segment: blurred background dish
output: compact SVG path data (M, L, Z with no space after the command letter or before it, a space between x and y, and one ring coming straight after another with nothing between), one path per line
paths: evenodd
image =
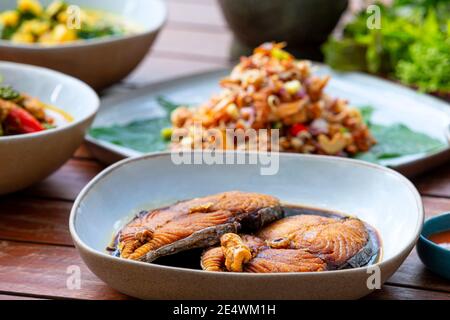
M161 0L131 0L127 1L113 0L101 0L97 1L81 0L70 0L66 4L79 6L81 9L86 8L97 14L101 12L106 16L113 16L132 26L133 31L127 32L107 32L106 36L98 37L84 29L77 30L76 33L64 26L54 33L62 32L57 38L61 40L68 36L72 40L80 40L67 42L53 41L51 36L44 43L25 43L28 35L19 33L12 36L18 38L14 41L10 40L0 40L0 60L32 64L57 70L81 79L98 91L119 81L128 75L143 59L156 38L167 17L167 11L165 2ZM13 0L5 0L0 3L0 13L10 12L22 3ZM41 0L42 10L47 9L53 0ZM40 9L26 9L31 11ZM37 13L30 13L33 17Z
M257 46L267 41L286 41L289 45L289 50L300 57L321 60L320 46L324 43L339 21L348 4L348 0L280 0L276 1L268 0L219 0L225 18L235 37L232 52L233 59L243 55L247 55Z
M99 104L99 99L95 92L83 82L55 71L37 67L7 62L0 62L0 72L5 82L18 90L38 99L47 104L55 106L65 114L69 115L71 119L53 128L33 133L7 136L0 136L0 195L17 191L27 187L43 179L60 167L70 158L83 141L86 130L90 125L97 111Z

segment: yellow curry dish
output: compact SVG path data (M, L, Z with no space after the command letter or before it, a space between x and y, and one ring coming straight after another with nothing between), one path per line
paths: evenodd
M37 0L17 0L17 8L9 10L0 13L0 40L8 40L20 44L30 44L35 43L47 45L56 45L75 41L130 34L137 29L124 19L111 13L88 9L72 5L66 1L58 0L54 1L49 5L45 7Z

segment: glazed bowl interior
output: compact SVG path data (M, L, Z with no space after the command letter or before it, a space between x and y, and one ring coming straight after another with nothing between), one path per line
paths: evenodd
M88 86L82 82L74 78L69 77L61 73L42 68L9 62L0 62L0 74L3 79L3 84L10 85L17 90L36 98L45 103L56 107L66 112L73 118L73 122L67 124L52 130L44 131L39 133L23 135L0 137L0 141L23 139L28 139L36 135L49 134L53 134L67 126L73 126L82 121L94 115L98 109L99 101L97 94Z
M93 253L103 255L115 232L140 209L156 207L180 200L203 196L225 191L236 190L265 193L278 197L283 203L302 205L331 210L358 217L373 226L379 233L382 243L382 261L390 260L411 250L418 237L423 221L423 212L420 197L411 183L401 175L389 169L362 162L328 157L281 154L279 160L279 172L275 175L260 175L260 165L176 165L172 163L170 154L164 153L123 161L108 169L90 183L80 195L74 206L71 217L71 232L78 246Z
M129 0L125 1L121 0L71 0L67 2L72 5L77 5L83 8L98 10L118 15L138 26L141 32L151 32L157 29L162 25L166 18L166 9L164 3L160 0ZM16 7L17 3L17 0L2 0L0 4L0 11L8 10ZM45 6L53 2L53 0L39 0ZM110 38L105 38L103 39L93 39L87 41L89 43L98 41L102 41ZM82 41L69 45L84 45L86 41ZM9 41L0 41L0 44L4 45L11 44ZM113 38L120 38L121 36Z

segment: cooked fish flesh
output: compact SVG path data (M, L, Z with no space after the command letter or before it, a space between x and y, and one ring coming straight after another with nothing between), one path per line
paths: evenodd
M162 256L170 255L182 251L195 248L204 248L218 244L223 234L242 232L253 232L274 221L283 217L283 212L278 199L267 195L235 191L222 193L202 198L185 201L163 208L141 213L131 222L122 229L118 236L118 249L121 257L129 259L151 262Z
M226 234L221 238L221 246L205 251L201 259L201 265L203 270L210 271L225 271L238 272L261 273L290 272L305 272L322 271L326 270L327 266L323 260L312 254L304 250L292 249L273 249L267 246L265 242L260 238L248 235Z
M339 269L345 267L350 258L360 252L365 255L366 251L362 251L369 241L369 234L366 227L363 222L358 219L350 218L346 218L338 219L319 216L304 215L289 217L276 222L269 226L258 235L263 239L269 241L269 245L274 248L304 249L326 261L330 269Z
M332 270L363 266L369 263L378 251L376 240L371 236L363 222L354 218L334 218L315 215L300 215L284 218L271 224L257 233L253 236L249 235L225 234L221 239L221 246L205 251L201 259L201 265L204 270L211 271L252 272L256 273L279 272L304 272Z

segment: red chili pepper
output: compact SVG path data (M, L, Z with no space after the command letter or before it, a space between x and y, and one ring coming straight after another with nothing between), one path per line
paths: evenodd
M302 124L296 124L292 126L290 130L291 135L295 137L300 133L308 130L307 127Z
M32 133L42 131L45 129L39 122L39 121L32 116L29 112L19 107L14 107L16 108L11 109L5 121L6 126L12 131L19 133Z

